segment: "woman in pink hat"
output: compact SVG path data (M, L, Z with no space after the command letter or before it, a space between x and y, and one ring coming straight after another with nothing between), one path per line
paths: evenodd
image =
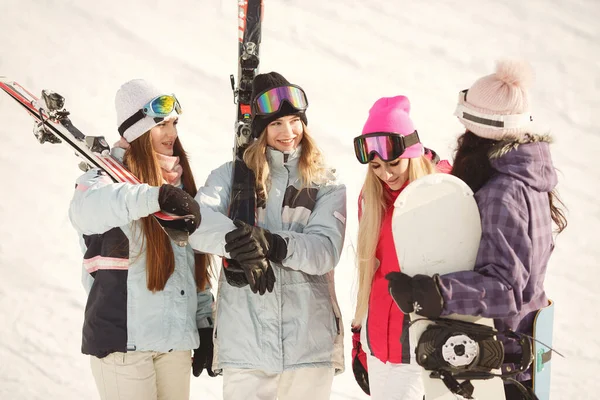
M361 135L354 139L355 154L359 162L369 166L359 199L359 226L357 255L359 280L356 309L352 325L353 337L353 370L357 381L363 390L374 399L385 399L422 400L423 394L420 366L410 365L408 334L404 341L399 340L409 320L394 304L388 290L387 273L400 270L392 235L391 221L394 201L403 189L412 181L420 177L437 172L449 172L450 166L446 160L436 164L432 160L432 152L424 148L412 121L409 116L410 102L405 96L378 99L371 109ZM367 350L365 355L362 346Z

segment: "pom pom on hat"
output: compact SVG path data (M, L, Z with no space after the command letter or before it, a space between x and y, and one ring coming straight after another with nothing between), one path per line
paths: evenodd
M497 61L496 66L496 78L507 84L519 87L523 89L529 89L533 82L533 71L529 63L522 60L515 60L506 59Z

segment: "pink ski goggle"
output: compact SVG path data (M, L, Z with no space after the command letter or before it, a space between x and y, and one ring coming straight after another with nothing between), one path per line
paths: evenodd
M358 160L362 164L368 164L377 154L384 162L390 162L400 157L407 148L420 142L417 131L415 131L407 136L403 136L397 133L383 132L378 132L360 135L354 139L354 144L355 154Z

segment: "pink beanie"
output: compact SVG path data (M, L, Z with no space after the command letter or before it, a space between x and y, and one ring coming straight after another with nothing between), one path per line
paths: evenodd
M409 116L410 108L410 103L408 98L404 96L396 96L394 97L383 97L376 101L370 110L368 118L362 130L362 134L366 134L378 132L392 133L396 133L402 136L406 136L416 131ZM424 154L424 149L422 143L417 143L407 148L400 158L417 158Z
M529 88L534 74L529 64L523 61L509 60L499 60L497 64L495 73L478 79L467 91L460 92L458 104L455 114L463 125L470 131L480 137L496 140L500 140L508 137L519 138L527 133L534 134L533 118L530 113L530 101Z

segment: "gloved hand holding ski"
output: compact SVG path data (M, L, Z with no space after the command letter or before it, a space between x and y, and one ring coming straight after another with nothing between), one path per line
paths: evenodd
M187 232L191 234L197 229L201 221L200 207L193 197L183 190L172 185L164 184L159 189L158 203L162 211L173 214L177 216L186 217L169 221L163 221L164 226L174 229Z
M225 250L230 253L233 258L242 263L248 260L254 260L260 257L265 257L274 262L281 263L287 255L287 244L283 238L277 234L273 234L268 230L256 226L252 226L240 220L235 220L236 229L228 233L225 238L227 243Z
M232 281L234 286L239 286L239 268L243 271L247 282L253 292L262 295L267 291L272 292L276 279L269 260L281 262L287 252L287 246L284 239L277 235L271 234L268 230L250 225L240 220L235 220L236 229L226 234L225 238L226 242L225 250L229 253L234 263L230 262L226 270L226 277L228 282Z
M388 286L390 294L401 311L406 314L413 312L428 318L439 318L443 309L443 300L437 282L439 278L437 274L431 277L426 275L417 275L411 277L401 272L391 272L386 275L386 279L389 281Z

